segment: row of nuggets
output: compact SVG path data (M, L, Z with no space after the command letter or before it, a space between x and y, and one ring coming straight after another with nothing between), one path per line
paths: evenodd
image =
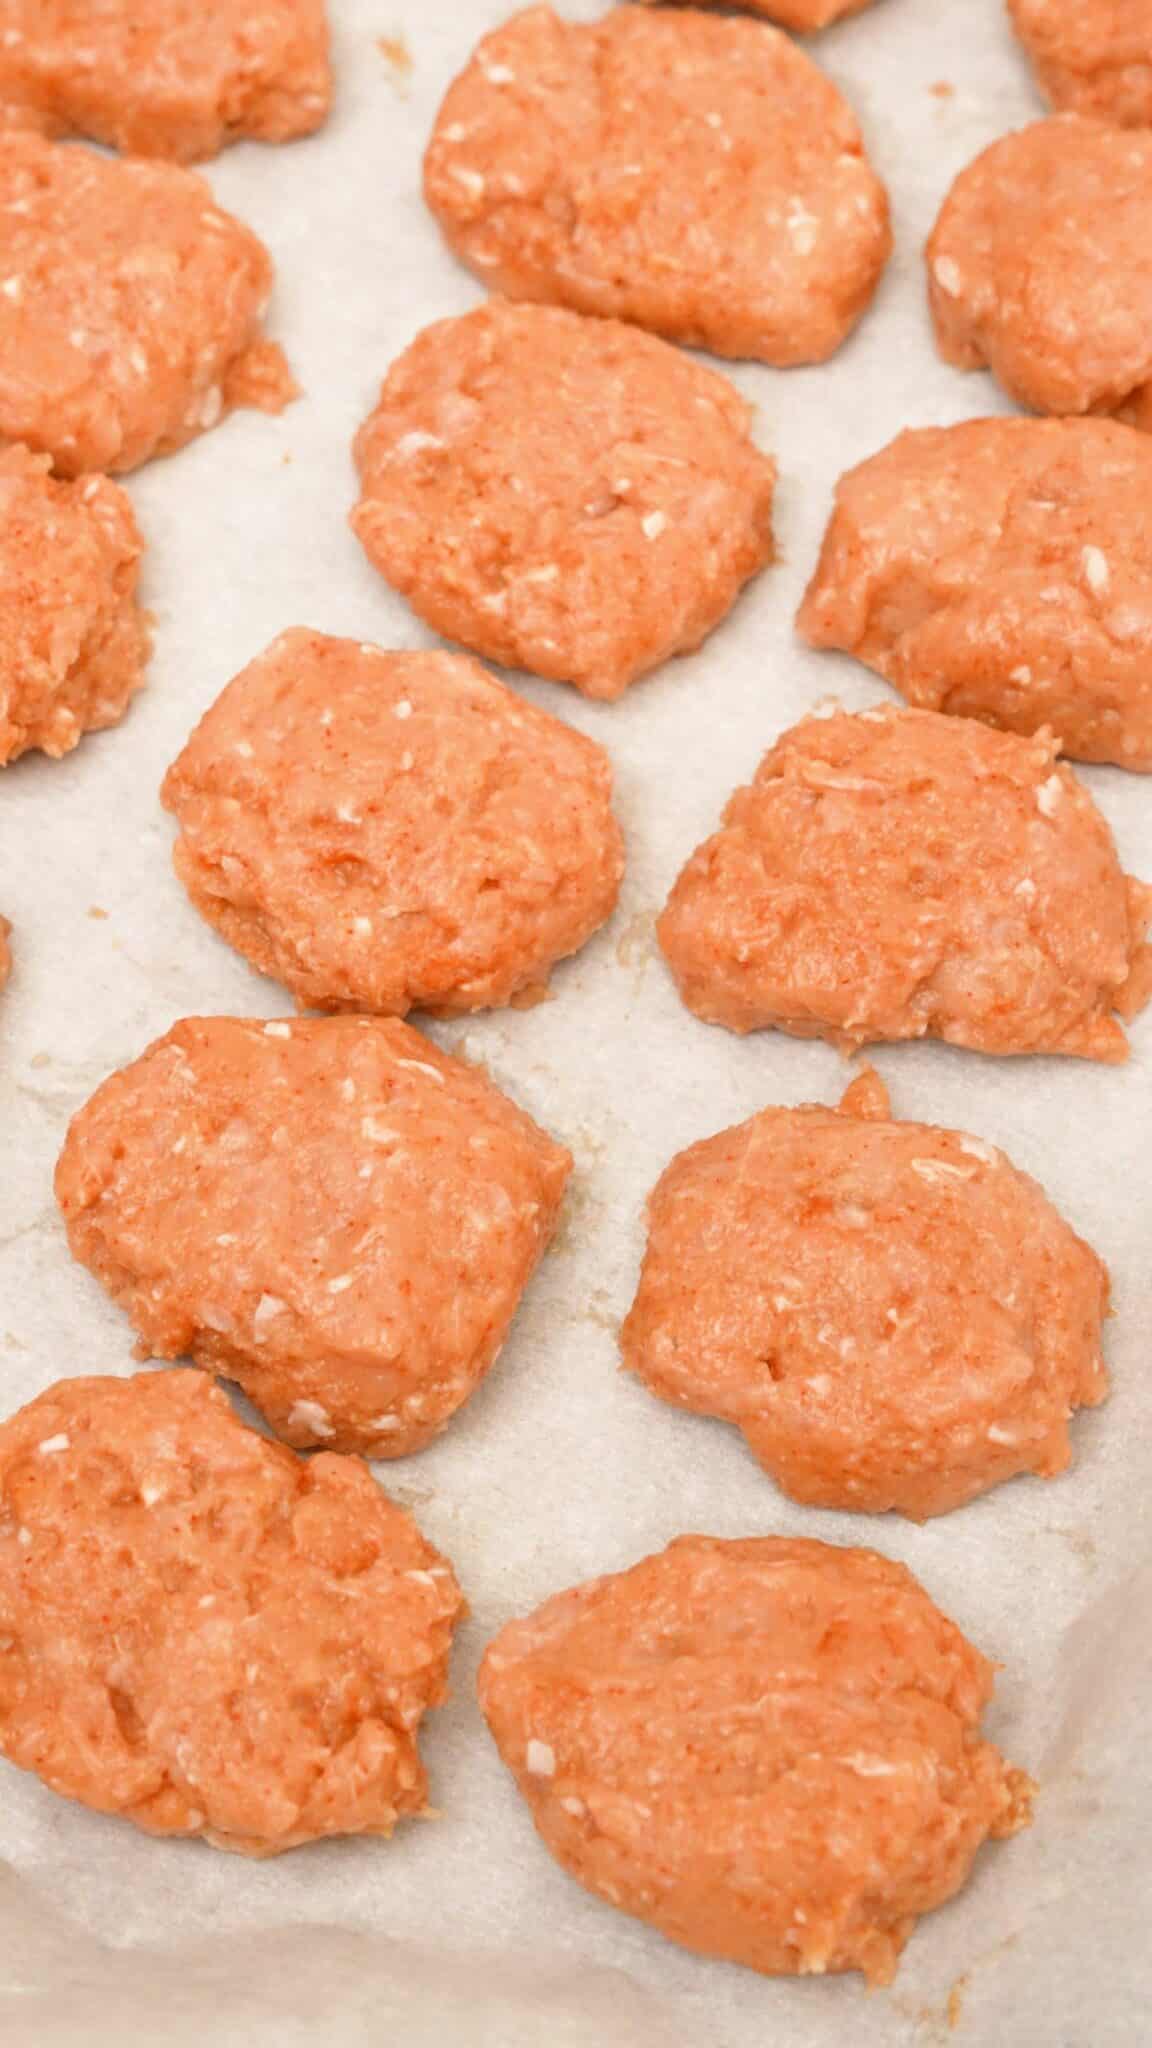
M402 1016L413 1008L457 1013L540 998L557 961L576 952L613 911L623 870L623 838L611 804L612 768L602 747L524 700L468 657L430 651L398 653L297 628L284 634L221 693L166 776L162 797L177 819L176 868L199 911L258 969L281 980L304 1006ZM1152 890L1123 873L1108 825L1045 731L1030 739L930 710L879 708L811 715L769 749L752 784L733 795L719 829L687 862L658 924L659 939L685 1002L699 1017L742 1033L769 1026L842 1046L931 1037L996 1055L1048 1052L1121 1062L1129 1050L1122 1020L1135 1016L1152 992ZM81 539L104 545L107 482L71 501ZM133 645L133 622L113 605L104 640ZM24 487L59 491L36 472ZM98 671L84 686L99 707Z

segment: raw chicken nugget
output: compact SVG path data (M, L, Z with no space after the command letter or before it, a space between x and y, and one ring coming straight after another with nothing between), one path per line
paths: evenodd
M1108 1390L1100 1339L1110 1291L1105 1266L1054 1210L1039 1186L990 1145L961 1133L891 1120L886 1092L875 1074L855 1080L838 1110L772 1108L681 1153L663 1174L648 1204L649 1237L638 1293L622 1332L623 1363L664 1400L736 1423L760 1462L790 1497L815 1506L881 1513L894 1509L920 1520L949 1511L1019 1473L1054 1476L1070 1464L1068 1418L1075 1407L1098 1404Z
M1028 735L1050 725L1064 753L1152 772L1152 442L1129 427L1105 420L988 419L906 433L841 479L821 558L799 614L799 630L813 646L844 649L884 675L912 704L973 717Z
M130 1314L143 1356L182 1357L236 1382L288 1442L387 1457L407 1455L433 1438L480 1383L499 1353L523 1289L553 1233L571 1158L477 1070L450 1058L400 1022L369 1019L258 1022L212 1018L184 1020L133 1063L107 1080L73 1120L55 1175L72 1251Z
M143 681L150 636L135 597L142 543L129 499L121 488L100 475L66 483L52 479L49 458L18 446L0 451L0 765L35 747L57 757L75 747L84 732L114 725Z
M32 127L47 135L80 134L135 154L189 161L214 155L225 144L243 137L278 142L311 132L323 122L331 99L324 0L99 0L0 0L0 123Z
M195 173L164 164L113 159L81 146L47 142L29 134L0 135L0 436L49 453L58 472L71 477L87 470L126 471L185 444L238 404L278 411L296 391L279 348L261 339L260 326L273 282L268 251L249 228L215 206L209 186Z
M772 1537L736 1542L686 1535L629 1570L577 1586L502 1629L483 1659L478 1688L491 1731L546 1844L566 1870L587 1888L690 1949L772 1974L863 1971L872 1983L889 1982L916 1919L959 1891L986 1836L1009 1836L1028 1824L1032 1786L979 1732L995 1669L939 1611L907 1569L870 1551Z
M1143 942L1152 912L1152 890L1122 874L1110 831L1088 792L1055 758L1054 742L1043 732L1030 740L931 712L887 709L809 718L785 734L763 758L754 783L733 795L720 828L687 862L658 925L658 937L687 1006L706 1020L742 1032L770 1026L853 1049L869 1041L935 1037L988 1053L1050 1052L1116 1062L1127 1058L1127 1037L1116 1015L1131 1018L1152 994L1152 950Z
M454 1574L408 1516L382 1493L361 1461L324 1454L306 1462L240 1423L223 1394L191 1371L63 1380L0 1425L0 1750L58 1793L162 1835L200 1836L219 1848L262 1857L331 1834L390 1834L398 1817L425 1811L427 1783L415 1741L421 1716L443 1699L452 1631L465 1608Z
M863 10L872 0L740 0L747 12L763 15L773 22L798 33L806 33L825 28L835 22ZM708 4L726 4L726 0L708 0Z
M1099 117L1127 126L1152 125L1152 15L1147 0L1008 0L1010 15L1035 68L1042 89L1055 108Z
M610 806L612 767L600 746L524 701L466 657L430 651L396 653L299 629L285 634L228 686L200 724L165 780L162 797L179 822L175 866L198 910L258 968L286 982L303 1006L404 1014L412 1005L457 1011L532 1000L544 991L553 963L578 949L614 908L623 866L621 834Z
M1121 414L1143 428L1152 428L1152 276L1146 253L1152 234L1152 138L1074 115L1037 122L994 143L955 179L928 244L929 294L938 348L944 360L964 370L988 367L1012 398L1036 412L1058 414Z
M372 562L432 628L501 663L574 684L592 698L615 698L641 673L699 644L730 610L743 584L771 559L775 464L751 442L750 409L728 379L635 329L558 310L495 303L426 329L393 367L355 445L363 491L351 522Z
M0 914L0 989L2 989L7 981L11 970L11 953L9 942L12 925Z
M867 307L892 247L886 193L865 155L858 122L840 92L787 36L762 22L621 5L590 25L568 22L539 5L517 14L484 39L443 103L425 160L425 196L453 249L493 291L629 320L678 342L785 366L824 360L836 350Z

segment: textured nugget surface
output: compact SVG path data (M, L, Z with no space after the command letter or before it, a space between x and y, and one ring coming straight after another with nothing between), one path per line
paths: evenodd
M356 442L362 494L351 523L374 565L434 629L494 660L573 684L592 697L615 698L638 676L674 654L694 650L728 612L744 583L771 558L775 465L750 439L751 410L728 379L636 329L555 309L495 303L427 329L394 365Z
M565 1869L587 1888L687 1947L771 1974L861 1970L874 1982L888 1982L915 1921L959 1890L985 1837L1014 1833L1028 1821L1031 1785L978 1731L992 1688L992 1667L939 1611L908 1571L870 1551L776 1538L732 1542L688 1535L630 1570L561 1592L526 1619L510 1622L490 1646L480 1672L481 1707L543 1839Z
M799 631L813 646L847 650L886 677L915 705L977 718L1027 735L1049 725L1065 753L1152 772L1152 442L1134 429L1106 420L989 419L906 433L841 479L819 564L798 617Z
M637 1295L621 1336L624 1362L658 1395L677 1405L735 1423L766 1470L791 1497L813 1505L869 1512L899 1511L919 1519L946 1512L1021 1472L1052 1476L1070 1464L1068 1420L1073 1408L1099 1403L1108 1388L1100 1341L1109 1292L1107 1270L1032 1181L995 1148L961 1133L890 1119L885 1091L874 1075L854 1082L840 1110L772 1108L679 1154L649 1198L647 1249Z
M229 142L243 138L280 142L311 132L325 119L331 96L325 0L99 0L0 0L0 125L32 127L45 135L80 134L133 154L191 161L211 156Z
M931 712L881 709L808 719L784 735L763 759L754 782L731 798L719 831L696 851L677 880L657 931L685 1003L704 1019L741 1032L771 1026L853 1048L869 1041L937 1037L987 1053L1051 1052L1115 1062L1127 1056L1127 1038L1117 1016L1133 1016L1152 994L1152 952L1143 942L1152 909L1152 890L1123 875L1108 826L1085 788L1056 760L1050 735L1029 740Z
M1036 412L1056 414L1120 414L1146 429L1152 422L1152 273L1145 256L1152 229L1152 137L1069 115L1042 121L997 140L959 175L948 194L928 244L929 295L938 348L946 361L962 369L988 368L1014 400Z
M396 653L299 629L284 634L227 688L201 722L164 782L163 799L179 823L176 869L200 912L259 969L282 980L305 1006L402 1014L413 1006L466 1011L538 997L556 961L578 950L614 908L623 868L622 838L611 808L612 767L600 746L527 703L466 657L434 652Z
M1055 108L1095 116L1127 126L1152 125L1152 16L1146 0L1008 0L1010 15L1035 68L1039 84Z
M416 1742L419 1721L443 1697L452 1631L464 1605L452 1571L407 1515L382 1493L361 1461L324 1454L307 1463L240 1423L221 1393L200 1375L184 1371L62 1381L0 1425L0 1750L57 1792L155 1833L202 1837L220 1848L264 1856L334 1833L390 1834L397 1819L426 1807L426 1781Z
M54 757L70 751L85 732L115 724L143 682L150 635L135 598L142 542L127 493L103 476L65 483L51 478L49 458L18 446L0 450L0 765L35 747Z
M570 23L541 5L518 14L486 37L445 98L425 160L425 194L453 249L493 291L628 320L682 343L783 366L823 360L835 351L869 303L891 247L886 193L866 157L857 120L838 89L787 36L763 22L620 5L592 24Z
M0 437L49 453L58 472L71 476L90 470L126 471L185 444L239 403L277 411L296 391L278 347L261 339L261 323L272 285L272 263L263 245L243 223L216 207L209 186L196 174L168 164L110 159L82 146L48 142L32 135L0 134Z
M396 1457L418 1449L441 1430L493 1365L530 1275L553 1233L571 1159L479 1071L449 1057L400 1022L359 1018L289 1022L210 1018L185 1020L102 1086L72 1121L55 1178L72 1250L131 1316L143 1356L180 1357L238 1382L278 1433L292 1443Z

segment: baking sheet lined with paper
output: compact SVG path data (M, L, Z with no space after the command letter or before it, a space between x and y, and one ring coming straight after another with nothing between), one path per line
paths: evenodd
M920 248L953 175L991 140L1043 110L999 0L882 0L807 46L849 97L892 198L896 249L872 310L830 363L802 371L723 365L756 409L755 438L779 462L778 555L697 655L668 664L611 705L517 675L515 688L609 749L629 858L614 920L554 976L551 1001L420 1028L472 1059L576 1155L561 1236L534 1278L499 1364L439 1441L376 1474L456 1567L472 1610L453 1654L452 1696L422 1738L437 1816L381 1840L330 1841L260 1865L157 1839L55 1798L31 1776L0 1766L0 2024L13 2042L295 2044L323 2032L336 2048L399 2034L435 2047L696 2048L794 2047L927 2048L942 2042L1128 2048L1144 2027L1152 1801L1143 1760L1152 1551L1144 1497L1152 1424L1143 1342L1152 1314L1144 1185L1152 1149L1152 1019L1135 1020L1128 1065L984 1058L925 1042L875 1052L897 1116L951 1126L1001 1146L1111 1266L1116 1312L1105 1339L1112 1398L1073 1422L1074 1466L1058 1481L1019 1480L927 1525L801 1508L777 1491L728 1425L678 1413L618 1371L617 1329L636 1291L644 1198L675 1152L771 1104L838 1101L851 1071L832 1049L768 1032L736 1040L683 1008L653 941L653 922L681 865L778 734L830 693L855 710L893 697L866 669L798 644L792 627L841 474L903 429L1010 411L991 378L949 370L932 349ZM13 976L0 1002L0 1339L5 1414L67 1374L132 1370L128 1322L68 1253L51 1180L68 1121L104 1077L185 1015L290 1015L286 994L254 974L199 919L175 881L158 785L196 720L241 667L293 624L408 649L433 640L367 563L346 522L357 492L350 446L390 363L426 323L481 302L420 200L420 157L443 92L481 35L511 11L497 0L334 0L336 105L328 128L291 148L235 147L206 168L217 197L268 241L279 280L268 319L305 394L277 420L242 412L126 484L147 543L142 596L156 617L149 682L121 724L57 763L29 755L0 781L0 911L12 921ZM797 1535L870 1545L903 1562L1001 1672L986 1733L1039 1783L1033 1828L984 1852L960 1897L919 1926L892 1987L866 1995L860 1979L778 1981L690 1955L579 1890L545 1852L482 1724L473 1689L482 1648L509 1619L596 1572L617 1571L689 1530L716 1536ZM1114 768L1081 768L1129 871L1152 881L1152 784Z

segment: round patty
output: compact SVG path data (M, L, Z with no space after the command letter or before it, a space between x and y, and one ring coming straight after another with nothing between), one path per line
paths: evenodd
M872 1552L776 1538L732 1542L687 1535L625 1572L577 1586L503 1629L487 1651L478 1680L483 1711L547 1846L568 1872L591 1891L690 1948L771 1974L862 1970L873 1984L888 1981L917 1918L961 1888L985 1837L1010 1835L1028 1823L1031 1785L979 1732L994 1669L938 1610L908 1571Z
M202 1837L220 1848L264 1856L333 1833L390 1834L398 1818L426 1809L426 1780L415 1742L420 1719L444 1694L452 1630L465 1608L452 1570L357 1460L322 1454L307 1463L241 1424L223 1395L195 1372L155 1373L62 1381L0 1425L0 1750L55 1791L155 1833Z
M185 1020L102 1086L73 1120L57 1167L56 1190L74 1253L129 1312L144 1356L181 1357L238 1382L278 1433L298 1447L316 1444L392 1458L420 1448L442 1429L494 1364L529 1276L553 1234L571 1158L486 1078L398 1022L363 1018L288 1022L209 1018Z
M775 465L750 439L751 410L728 379L635 329L558 310L496 303L426 329L392 368L355 444L362 489L351 523L373 563L433 629L501 663L574 684L589 696L610 699L666 658L695 649L730 610L743 584L771 559Z
M1152 771L1152 440L1132 428L1105 419L1031 420L1017 418L970 421L941 429L910 430L841 479L819 564L799 613L799 631L813 646L844 649L877 670L917 706L972 717L1027 735L1049 726L1067 755Z
M52 135L81 134L132 154L190 161L211 156L227 143L242 138L279 142L314 131L326 117L331 96L325 0L98 0L1 0L0 15L0 122Z
M857 119L838 89L786 35L760 21L619 5L589 25L566 21L543 5L516 14L486 37L445 98L425 158L425 196L453 249L493 291L635 322L674 341L782 366L821 361L834 352L869 304L891 248L887 195L866 157Z
M929 293L938 349L946 361L962 369L988 367L1012 398L1035 412L1056 414L1113 413L1152 428L1152 272L1146 253L1152 231L1152 136L1128 132L1096 120L1064 116L1041 121L997 141L960 174L949 191L927 247Z
M299 629L284 634L228 686L199 725L163 783L163 800L179 822L175 866L199 911L260 970L282 980L304 1006L404 1014L411 1006L463 1012L538 998L555 963L580 948L615 906L623 867L622 837L611 808L612 767L600 746L530 705L467 658L434 652L396 653Z
M658 925L660 943L687 1005L704 1019L740 1032L771 1026L802 1036L821 1036L849 1051L869 1041L935 1037L987 1053L1057 1052L1112 1062L1127 1058L1127 1038L1117 1016L1132 1017L1152 994L1152 951L1143 941L1152 912L1152 889L1123 875L1109 828L1088 792L1056 758L1049 734L1030 740L931 712L885 709L811 717L785 734L764 757L754 781L731 798L719 831L696 851L677 880Z
M872 1074L854 1082L839 1110L772 1108L683 1152L669 1165L648 1202L649 1237L639 1288L621 1337L625 1364L662 1399L737 1424L758 1460L790 1497L812 1505L881 1513L894 1509L920 1520L949 1511L1021 1472L1051 1477L1070 1463L1068 1420L1075 1407L1099 1403L1108 1388L1100 1347L1110 1288L1104 1265L1057 1213L1038 1185L991 1146L958 1132L891 1120L883 1084Z
M94 150L13 133L0 136L0 440L17 440L50 454L57 471L70 477L92 469L122 472L184 445L238 404L279 411L296 389L279 348L260 337L274 272L267 251L251 229L215 206L211 190L198 175L172 165L107 158Z

